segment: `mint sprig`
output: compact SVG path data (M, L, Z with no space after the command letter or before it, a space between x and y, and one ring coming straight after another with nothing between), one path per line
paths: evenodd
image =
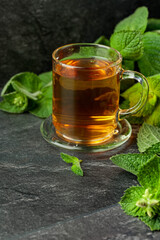
M23 72L13 76L4 87L2 90L1 95L3 99L0 103L0 110L11 113L22 113L28 111L36 116L40 117L41 118L45 118L52 114L52 72L43 73L38 76L36 74L28 72Z
M150 125L146 123L144 123L139 130L138 134L137 141L138 148L140 152L144 152L148 149L150 148L151 151L151 147L155 144L160 142L160 128Z
M121 154L113 156L110 158L113 163L122 168L136 175L137 175L138 181L141 186L135 186L127 189L121 199L120 204L125 213L132 216L137 217L149 226L151 230L160 230L160 183L160 157L156 155L160 153L160 128L155 127L144 123L140 129L138 135L138 144L139 150L144 153L126 154Z
M76 157L72 156L69 155L64 153L60 153L62 160L66 162L67 163L71 163L72 165L71 169L76 175L83 176L83 171L80 165L80 162L82 162L82 160L80 160Z
M160 157L156 156L154 156L154 157L140 168L138 175L138 180L141 186L135 186L130 188L125 191L125 193L121 199L120 204L125 213L132 216L137 217L144 222L149 226L151 230L160 230L160 209L159 211L160 205L160 187L159 182L160 174L159 176L160 162Z

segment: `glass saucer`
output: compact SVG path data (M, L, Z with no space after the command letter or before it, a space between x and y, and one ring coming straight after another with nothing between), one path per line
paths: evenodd
M117 128L115 131L117 133L113 135L113 137L108 140L107 141L97 145L85 145L67 142L59 137L56 134L54 126L52 122L52 116L49 117L43 121L40 127L40 130L43 137L46 141L55 146L56 146L67 149L74 150L84 151L95 152L101 152L113 149L118 147L124 143L130 138L132 131L131 125L129 123L126 119L122 119L120 122L119 120Z

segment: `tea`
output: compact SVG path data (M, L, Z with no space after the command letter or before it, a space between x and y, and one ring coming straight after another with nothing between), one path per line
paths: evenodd
M67 141L82 144L97 144L107 140L112 136L117 125L117 116L119 105L119 95L120 87L119 74L117 71L116 67L112 66L111 63L102 58L82 58L80 59L70 59L64 60L57 64L54 70L53 75L53 123L59 137L63 138Z

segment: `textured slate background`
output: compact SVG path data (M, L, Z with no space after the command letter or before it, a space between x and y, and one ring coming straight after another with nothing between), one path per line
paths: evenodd
M62 0L11 0L1 0L0 5L0 77L0 86L3 86L6 81L13 75L22 71L32 71L38 73L52 69L51 68L51 55L53 50L59 46L69 43L76 42L92 42L101 35L103 34L109 37L116 23L133 12L138 7L144 5L149 7L150 17L159 18L160 1L158 0L151 1L147 0L100 0L68 0L70 1Z

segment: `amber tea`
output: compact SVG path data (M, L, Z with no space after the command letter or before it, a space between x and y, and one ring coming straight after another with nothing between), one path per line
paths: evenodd
M71 59L63 60L58 64L53 72L53 112L52 119L58 136L70 142L81 144L97 144L107 140L112 136L117 125L117 117L119 105L120 83L119 76L119 72L117 72L117 68L104 58L89 58Z

